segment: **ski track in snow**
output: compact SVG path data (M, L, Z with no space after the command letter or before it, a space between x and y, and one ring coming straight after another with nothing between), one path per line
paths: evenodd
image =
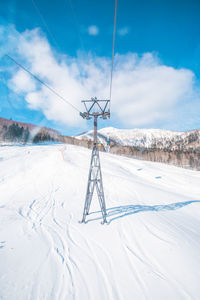
M101 215L96 194L93 199L87 224L80 224L84 202L91 152L86 149L69 145L51 145L47 146L4 147L0 148L0 263L0 300L7 300L91 300L124 300L189 299L200 300L199 282L200 274L200 189L199 185L200 173L161 164L142 161L101 153L101 160L108 217L108 225L101 225Z

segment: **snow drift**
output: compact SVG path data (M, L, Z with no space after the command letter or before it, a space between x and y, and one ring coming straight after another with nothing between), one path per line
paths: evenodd
M90 156L89 150L73 146L52 145L50 146L0 147L0 300L10 300L49 299L53 300L88 299L94 300L111 299L132 300L181 299L200 299L199 279L200 275L200 189L199 185L200 173L161 164L141 161L116 156L106 153L101 153L102 168L109 225L100 225L101 217L96 196L93 200L87 224L80 224L85 196Z

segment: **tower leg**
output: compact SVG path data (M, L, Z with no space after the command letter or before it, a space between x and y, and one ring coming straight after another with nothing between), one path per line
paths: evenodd
M93 150L92 151L90 167L88 180L87 191L86 195L84 208L82 222L84 222L85 224L86 218L86 217L89 213L91 203L94 191L95 186L96 187L97 193L98 198L102 214L103 222L103 223L107 222L106 217L106 206L105 202L103 186L101 170L99 152L96 142L93 146Z

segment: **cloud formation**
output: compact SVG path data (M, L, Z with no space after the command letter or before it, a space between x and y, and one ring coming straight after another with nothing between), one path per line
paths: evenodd
M99 29L96 25L92 25L88 27L88 34L94 36L98 35L99 33Z
M120 36L124 36L128 34L129 32L129 28L128 27L125 27L118 29L118 31L117 31Z
M177 105L182 105L189 96L192 100L196 97L195 90L195 78L192 71L185 69L177 69L162 64L157 57L157 56L151 53L146 53L141 56L133 53L129 53L124 55L116 55L113 82L112 105L112 116L127 127L155 126L156 123L167 121L173 114ZM25 65L28 69L47 83L80 110L82 111L81 99L89 99L95 96L108 99L109 95L109 81L111 60L107 58L93 56L88 54L80 57L71 57L53 52L45 36L43 36L39 29L31 30L27 30L21 34L11 27L9 33L9 43L12 41L14 51L10 52L20 62ZM24 96L28 105L32 109L42 111L47 119L63 123L72 126L79 126L82 120L77 112L71 107L63 102L43 86L34 81L28 74L24 73L21 69L14 67L10 81L9 86L12 90Z
M194 95L194 75L190 70L182 69L176 69L161 64L157 58L150 53L146 53L140 58L134 54L130 54L125 56L120 56L116 57L116 67L114 79L113 99L116 99L117 106L113 106L113 109L120 119L128 121L131 126L147 126L168 118L177 104L182 102L187 97L190 95Z

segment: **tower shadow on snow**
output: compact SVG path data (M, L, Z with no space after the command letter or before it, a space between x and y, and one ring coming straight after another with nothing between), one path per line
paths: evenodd
M190 201L171 203L173 204L161 205L130 205L118 206L111 208L106 209L107 219L107 223L109 224L115 220L134 214L142 212L152 211L156 212L163 211L171 211L176 210L193 203L200 203L200 200L190 200ZM100 216L90 219L89 218L87 222L98 220L102 218L101 214ZM99 213L100 215L101 211L96 211L94 212L89 213L89 215L93 215Z

